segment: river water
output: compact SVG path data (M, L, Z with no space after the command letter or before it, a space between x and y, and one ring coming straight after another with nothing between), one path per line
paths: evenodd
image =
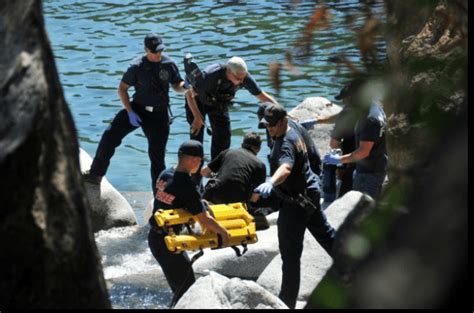
M171 1L109 0L105 1L45 0L43 5L46 28L50 39L65 96L73 115L82 148L93 157L103 131L122 107L117 94L117 88L123 73L132 59L143 54L143 38L149 31L162 34L166 47L165 53L176 61L184 78L183 56L190 51L201 68L214 62L225 63L231 56L240 56L246 60L250 72L263 89L272 95L289 110L303 101L306 97L321 96L333 100L345 81L343 77L347 70L337 71L336 66L327 59L342 52L357 68L361 65L353 29L359 27L365 19L365 11L359 0L329 1L280 0L276 1ZM137 214L139 223L143 225L141 217L147 201L151 197L147 141L139 128L125 138L113 157L107 176L112 185L125 194ZM117 279L159 268L147 247L145 226L109 230L95 235L101 255L106 279ZM141 277L127 283L109 285L112 303L117 308L161 308L169 302L170 295L163 278L161 288L147 286L147 278ZM264 138L264 130L257 129L257 112L258 100L245 90L240 90L230 113L232 126L232 147L239 146L246 131L258 131ZM167 167L176 163L178 146L189 137L189 127L185 119L183 95L170 91L172 113L177 117L172 124L166 153ZM315 29L312 42L313 52L310 57L300 57L294 46L317 6L324 2L329 11L329 27ZM295 75L284 69L281 74L281 90L279 95L272 85L269 73L269 62L284 63L286 50L294 51L294 62L301 75ZM382 2L370 1L376 17L381 18ZM210 152L210 139L206 134L204 143L206 154ZM268 147L263 143L260 157L268 153ZM353 21L352 28L347 25L348 19ZM383 52L383 46L379 44L378 49Z

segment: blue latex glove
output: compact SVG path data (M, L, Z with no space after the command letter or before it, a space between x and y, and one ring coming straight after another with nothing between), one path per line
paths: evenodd
M341 158L341 156L337 154L334 154L328 153L324 156L323 161L325 164L336 165L342 165Z
M318 121L317 118L311 118L313 119L308 119L300 121L299 120L299 124L308 129L309 128L315 125L317 122Z
M254 192L259 193L263 198L267 198L271 193L271 190L272 192L274 185L269 181L266 182L261 184L256 188L255 187Z
M141 123L141 120L139 116L133 111L129 111L128 114L128 116L130 124L136 127L139 127Z
M184 83L183 87L186 89L188 89L192 86L191 85L187 77L184 79Z

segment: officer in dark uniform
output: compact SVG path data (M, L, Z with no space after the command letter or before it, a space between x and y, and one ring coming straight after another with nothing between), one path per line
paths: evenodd
M184 92L184 82L174 61L162 53L165 46L160 36L154 33L145 36L144 42L146 55L135 59L124 74L120 83L118 91L124 109L118 112L111 124L103 134L90 169L84 175L85 181L96 184L100 184L102 178L106 173L111 159L116 149L121 143L123 138L133 131L141 126L148 141L148 153L151 163L152 189L155 193L155 183L159 173L165 168L165 150L169 133L169 85L171 84L175 91ZM130 102L128 90L132 86L136 89Z
M307 228L323 248L331 255L335 232L334 228L329 224L320 205L320 192L319 179L310 168L308 157L307 148L301 135L293 128L289 124L286 111L281 105L273 104L266 107L261 122L266 126L269 133L275 141L270 156L270 162L272 177L266 182L257 187L254 191L265 197L277 195L290 201L283 201L279 211L279 216L277 221L279 246L283 263L282 268L282 282L279 297L290 308L294 308L299 290L300 280L300 260L303 248L304 233ZM308 202L312 205L301 205L294 199L302 199Z
M308 151L308 157L310 164L311 169L318 177L321 173L321 167L322 161L318 150L305 125L298 122L289 117L288 120L289 126L299 133L303 139ZM267 102L259 105L258 111L257 112L258 118L260 121L263 117L265 108L272 103ZM273 147L273 140L269 134L267 129L266 131L267 137L267 144L270 149ZM261 129L266 128L263 122L259 122L258 127Z
M231 57L225 65L217 64L213 64L204 69L201 73L200 77L196 77L194 86L186 92L186 109L188 122L191 126L191 139L195 139L203 142L205 118L208 114L213 134L211 145L211 159L214 159L220 152L229 148L231 143L231 127L229 115L229 108L236 93L239 89L244 88L261 101L277 103L272 97L262 90L252 76L248 72L246 63L241 57Z
M236 149L228 149L223 151L206 166L201 169L201 175L207 177L211 176L211 172L217 174L209 180L205 188L203 198L213 203L224 203L245 202L249 208L250 200L254 189L266 180L266 166L257 156L261 146L261 140L259 135L254 132L249 132L245 134L241 147Z
M330 135L330 147L333 149L341 149L343 155L354 151L356 146L354 129L357 121L362 112L358 107L354 105L352 100L358 89L361 85L363 81L353 81L342 88L338 95L334 97L337 100L343 100L344 106L340 112L339 112L332 131ZM336 168L337 177L341 180L341 184L337 198L339 198L352 189L353 179L353 173L355 169L355 163L346 163Z
M170 209L181 208L187 210L196 217L201 226L215 233L219 234L222 238L224 247L228 243L229 237L227 230L217 223L209 214L205 209L205 204L202 200L201 195L197 190L196 184L191 180L190 175L199 169L203 156L203 148L200 142L193 140L185 141L179 148L178 155L178 164L175 169L171 168L164 170L160 175L156 183L156 187L157 191L155 195L153 213L149 220L151 228L148 237L148 241L151 252L160 265L171 288L175 295L173 301L174 304L195 281L194 273L191 262L186 252L176 254L169 251L166 246L164 238L167 234L164 230L157 225L153 215L159 209ZM183 229L182 225L173 226L175 234L179 234Z
M348 163L356 163L356 168L353 183L353 190L359 191L367 194L377 200L381 193L383 183L385 179L388 161L388 156L386 150L385 136L387 124L386 116L382 106L381 95L372 95L358 92L354 100L354 104L360 111L354 128L355 142L355 149L342 155L326 154L323 159L325 163L339 166ZM372 89L378 91L383 90L382 86L379 88L372 86ZM364 88L367 81L360 88ZM370 84L378 84L371 81Z

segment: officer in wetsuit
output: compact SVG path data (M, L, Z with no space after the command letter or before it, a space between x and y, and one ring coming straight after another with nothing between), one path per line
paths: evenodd
M229 59L225 65L217 64L213 64L207 67L200 73L199 77L195 77L195 84L185 93L186 97L186 104L185 104L188 122L191 126L191 138L203 142L205 118L207 114L209 118L213 134L211 144L211 159L216 158L219 153L229 148L231 143L231 127L229 115L229 109L237 91L242 88L246 89L260 101L277 103L272 97L262 90L247 69L247 65L243 59L239 57L233 57Z
M310 168L308 157L307 148L301 135L289 125L286 111L281 105L273 104L266 107L261 121L266 127L274 142L270 157L270 162L272 177L266 182L258 186L254 191L262 197L278 194L290 201L283 201L279 211L279 216L277 221L279 246L282 259L282 282L279 297L290 309L295 307L300 284L300 260L303 249L304 232L307 228L328 254L332 256L332 248L335 234L335 230L328 222L320 204L320 192L319 179ZM309 206L303 206L293 199L303 198L312 204Z
M173 253L168 250L165 243L164 238L167 234L164 230L157 225L153 215L159 209L170 209L181 208L186 210L196 217L201 226L211 231L220 235L224 246L228 244L229 237L229 233L211 217L205 208L205 204L202 199L196 185L191 179L190 175L194 173L199 169L203 156L203 148L200 142L193 140L189 140L180 145L178 152L178 165L174 168L168 168L161 173L156 183L156 187L157 191L155 195L153 213L149 220L151 228L148 237L148 244L153 255L160 265L171 288L174 294L173 303L176 303L189 287L195 282L195 278L191 262L186 252L182 252L178 254ZM173 227L175 234L179 234L183 229L183 225L175 225Z
M155 183L159 173L165 168L165 151L169 133L169 84L175 91L184 92L184 82L174 61L162 53L165 46L160 36L155 33L146 35L144 42L146 55L134 59L123 76L119 86L118 92L124 108L118 112L111 124L104 132L100 141L90 169L83 174L85 181L94 184L100 184L102 178L106 173L115 150L129 133L141 127L148 141L148 153L151 164L150 168L153 194L155 191ZM133 86L135 91L130 102L128 89Z

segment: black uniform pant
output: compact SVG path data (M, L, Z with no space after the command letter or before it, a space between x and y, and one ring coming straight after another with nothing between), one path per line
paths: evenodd
M337 176L341 181L341 184L340 189L338 194L338 198L342 197L344 194L352 190L353 180L353 173L355 169L355 166L346 166L345 168L341 168L336 170Z
M164 238L167 234L164 233L160 234L151 228L148 237L148 244L153 255L161 267L169 285L175 295L174 297L177 302L195 281L195 278L191 262L186 252L175 254L168 250L165 243Z
M165 151L169 133L169 117L167 111L151 112L144 110L144 108L132 102L132 107L135 112L140 117L142 129L148 141L148 153L151 164L150 170L151 176L151 183L153 194L156 194L156 181L161 171L165 169ZM90 169L92 174L103 176L105 175L115 150L121 143L123 139L131 132L138 128L130 124L127 111L123 109L119 111L110 125L103 134L98 146L95 156Z
M221 108L213 107L204 105L195 98L199 109L204 119L208 116L213 133L211 144L211 159L214 159L221 152L229 148L231 143L231 127L228 108L225 104ZM204 133L205 127L202 127L197 135L190 135L191 139L197 140L203 143ZM186 100L186 114L188 123L191 125L194 119L194 117Z
M307 228L320 245L324 248L329 255L332 255L332 248L335 234L335 230L328 222L319 202L320 198L320 191L308 188L307 195L318 208L309 218L301 207L295 206L290 206L284 201L279 211L279 216L277 221L279 246L282 262L282 278L281 289L279 297L290 309L295 307L300 285L300 260L303 249L304 233Z

